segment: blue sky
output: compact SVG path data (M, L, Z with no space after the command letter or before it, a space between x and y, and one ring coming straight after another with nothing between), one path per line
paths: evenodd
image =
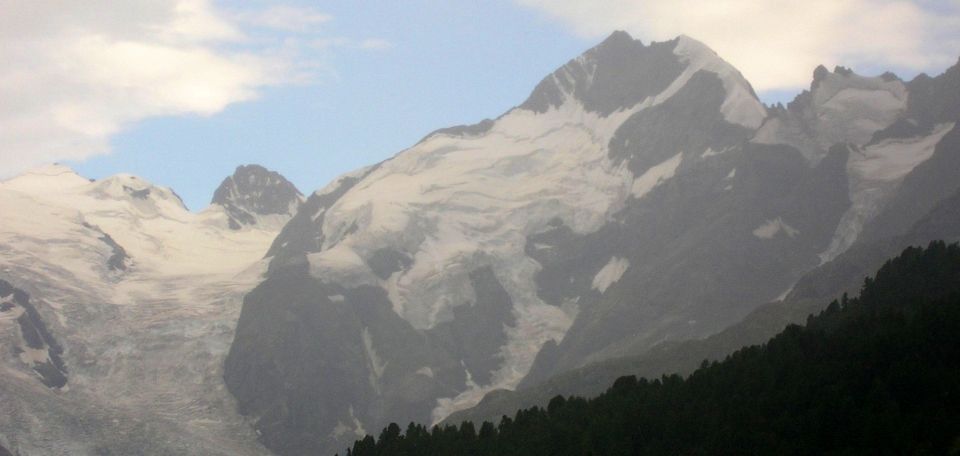
M920 71L938 73L960 57L960 0L670 0L409 0L405 1L207 0L86 0L82 2L0 0L0 40L14 45L0 47L0 179L50 161L66 162L88 177L99 178L126 171L175 189L194 211L205 207L218 183L239 164L258 163L283 173L306 194L322 186L338 175L382 160L410 146L433 129L495 117L523 100L541 78L619 28L645 41L671 39L682 32L702 41L743 72L766 102L786 101L808 85L815 65L844 65L870 75L889 69L908 79Z

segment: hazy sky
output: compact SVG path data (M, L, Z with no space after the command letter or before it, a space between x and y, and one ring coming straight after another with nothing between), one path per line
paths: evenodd
M127 171L175 189L193 210L204 207L221 179L242 163L259 163L285 174L307 194L335 176L393 155L436 128L494 117L522 101L540 78L618 28L646 41L670 39L683 32L704 42L740 69L767 102L787 99L808 85L814 66L843 64L870 75L890 69L907 78L922 70L937 74L960 57L960 0L514 0L296 1L122 0L0 0L0 178L46 162L65 161L91 178Z

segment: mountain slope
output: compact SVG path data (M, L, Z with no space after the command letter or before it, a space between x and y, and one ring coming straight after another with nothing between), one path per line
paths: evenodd
M497 427L485 422L478 432L472 423L431 430L411 424L403 436L395 423L384 430L376 441L370 436L352 446L351 455L464 454L780 454L903 454L916 453L945 454L956 449L956 423L960 416L959 368L954 361L960 353L960 247L937 242L924 249L912 247L884 265L873 279L867 279L859 298L832 303L825 311L808 319L805 327L792 325L765 344L742 349L719 363L705 364L686 379L674 375L651 381L624 376L597 399L554 397L546 408L521 409L513 419L504 417Z
M228 212L215 205L200 213L189 213L173 191L126 174L95 181L82 178L64 166L48 166L0 183L0 340L12 350L0 356L0 445L22 454L264 454L220 382L223 360L239 314L241 296L255 286L267 264L259 262L284 220L280 215L273 225L230 230Z
M956 222L960 209L960 190L945 199L943 194L956 186L958 168L953 162L960 156L960 149L953 139L957 133L950 129L946 134L935 132L937 125L948 126L960 118L945 107L950 105L932 101L928 91L910 99L908 112L888 129L876 132L867 149L886 143L889 152L878 161L914 163L919 159L927 160L910 170L904 178L890 180L885 188L869 189L876 201L870 212L880 215L858 219L856 231L844 231L845 224L842 220L828 250L820 254L822 264L807 273L778 301L760 306L738 323L702 340L663 343L637 355L602 361L536 381L525 382L521 390L492 392L475 408L452 414L446 422L494 420L519 408L542 405L556 394L593 396L601 392L600 388L622 375L637 375L651 377L667 374L692 372L703 359L718 360L742 346L762 342L790 323L801 323L808 314L819 311L828 300L839 298L842 293L857 293L864 278L874 274L887 258L910 246L923 245L937 239L960 240L960 225ZM914 88L922 81L924 86L951 87L959 83L958 67L954 67L934 79L922 75L907 85ZM848 160L848 167L864 164L862 149L857 148L858 158ZM858 173L848 173L854 194L857 190ZM809 92L798 96L797 104L810 97ZM856 76L842 70L839 79ZM820 69L818 78L828 78L826 70ZM783 113L774 113L768 122L774 122ZM856 212L854 205L843 217ZM903 129L902 124L918 127ZM914 146L925 142L924 149ZM952 93L944 93L948 101ZM890 170L890 166L874 166ZM913 224L904 232L905 224ZM938 142L930 141L932 135Z
M818 267L803 276L784 299L762 305L736 324L704 339L662 343L639 355L602 361L555 375L539 383L514 391L499 390L490 393L475 407L452 414L443 422L454 425L464 421L480 422L487 421L497 422L502 415L511 415L518 409L546 405L555 395L595 397L616 379L626 375L651 378L672 374L689 375L705 360L712 361L721 360L741 347L762 343L789 325L803 323L809 315L822 311L829 300L840 299L843 294L854 295L859 292L865 278L873 276L886 260L908 247L926 245L935 240L960 241L960 191L929 213L906 234L880 241L861 241L835 259Z

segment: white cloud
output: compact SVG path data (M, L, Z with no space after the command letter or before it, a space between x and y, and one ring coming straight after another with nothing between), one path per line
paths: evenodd
M572 26L579 35L595 38L621 28L646 41L671 39L680 34L687 34L702 41L739 69L757 90L795 89L808 86L813 69L819 64L901 69L920 71L940 70L956 61L960 50L960 0L924 0L609 0L516 0L519 4L540 10Z
M321 26L333 18L314 9L277 4L258 10L229 11L218 9L212 0L0 0L0 178L9 177L33 166L56 161L81 160L110 151L110 137L142 119L159 116L196 115L206 116L216 114L231 104L257 98L259 89L271 85L313 82L332 71L325 62L323 46L310 45L322 41ZM391 48L390 42L378 39L326 38L328 45L357 50L381 50Z
M194 114L211 116L230 104L255 98L259 87L288 82L297 74L279 50L242 48L243 32L226 19L206 0L129 0L119 3L107 0L0 0L0 111L0 176L8 176L38 164L62 160L77 160L108 152L110 137L132 123L153 116Z

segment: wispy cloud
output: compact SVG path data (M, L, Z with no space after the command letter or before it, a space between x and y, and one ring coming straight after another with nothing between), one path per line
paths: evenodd
M332 18L331 16L311 8L289 6L291 5L275 5L263 10L239 12L235 14L237 20L247 25L289 32L305 32L312 31L322 24L329 22Z
M357 47L361 49L378 51L391 49L394 45L392 43L386 40L377 38L370 38L361 40L357 43Z
M353 49L369 51L381 51L393 48L393 44L386 40L377 38L357 39L342 37L333 37L329 38L321 38L313 40L308 45L315 49L326 50L340 48Z
M519 4L540 10L572 27L579 34L593 39L620 28L644 40L666 40L681 34L687 34L704 42L741 70L758 90L796 89L808 85L812 71L818 64L858 66L924 71L937 70L955 62L960 54L960 1L954 0L669 0L516 0Z

